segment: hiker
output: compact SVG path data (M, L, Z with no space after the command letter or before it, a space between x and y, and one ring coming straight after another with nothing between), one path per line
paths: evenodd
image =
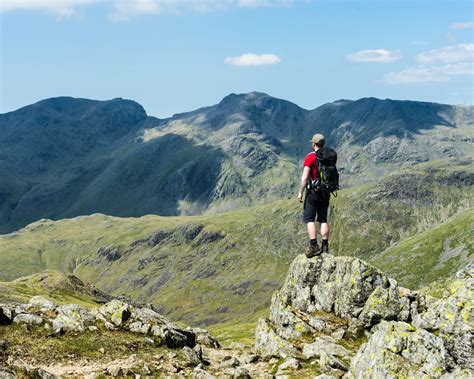
M334 190L326 190L321 187L320 175L317 154L318 150L323 149L325 144L325 137L321 134L315 134L310 141L313 151L306 156L303 164L304 166L298 196L298 200L303 204L303 193L306 188L306 195L304 201L303 220L307 225L310 243L305 252L306 256L310 258L320 254L329 252L329 246L328 241L329 237L328 212L330 196ZM322 245L320 249L317 240L317 229L315 221L320 222L320 232L322 239ZM334 150L330 149L325 149L332 153L336 154ZM334 168L337 174L334 161Z

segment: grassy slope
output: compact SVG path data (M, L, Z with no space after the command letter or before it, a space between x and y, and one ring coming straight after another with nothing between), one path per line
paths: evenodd
M98 306L98 299L92 294L91 294L87 285L79 285L73 281L67 275L57 271L48 270L43 272L20 278L10 282L0 282L0 302L28 302L30 298L37 295L42 296L58 304L67 304L74 303L89 308Z
M54 222L46 220L32 224L20 232L0 237L0 280L9 280L46 269L54 269L77 274L80 278L112 293L127 293L139 301L154 303L173 319L206 325L227 322L217 331L225 337L226 326L255 321L255 315L265 311L268 307L272 291L280 287L286 275L289 263L301 251L307 237L304 226L300 223L301 207L293 198L235 212L188 217L172 217L146 216L138 218L117 218L99 214ZM390 176L376 184L341 191L338 197L333 200L331 245L334 253L360 256L370 260L406 284L416 287L429 281L434 277L427 269L413 275L420 265L407 265L402 261L394 265L405 268L397 271L391 264L390 256L402 257L394 244L423 231L429 234L429 230L461 210L472 206L472 187L468 186L473 169L472 160L425 164ZM132 242L145 238L155 231L169 232L168 237L153 248L142 243L126 250ZM113 260L96 253L97 247L113 245L119 248L121 258ZM439 270L439 275L447 275L473 257L459 259L455 256L444 265L450 270ZM199 224L205 228L190 244L185 241L183 231ZM223 237L214 241L199 241L201 235L218 231ZM240 338L244 340L251 337L250 329L243 327ZM379 254L392 246L381 259Z
M474 223L474 209L471 208L458 215L452 217L435 228L406 239L402 241L393 247L386 250L373 259L371 263L383 268L385 272L398 279L401 285L411 288L427 285L439 279L452 276L460 268L474 261L474 241L472 230Z

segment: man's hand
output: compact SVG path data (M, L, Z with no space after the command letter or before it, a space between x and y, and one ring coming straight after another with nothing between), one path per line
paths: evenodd
M303 195L300 191L297 197L298 201L301 203L303 203Z

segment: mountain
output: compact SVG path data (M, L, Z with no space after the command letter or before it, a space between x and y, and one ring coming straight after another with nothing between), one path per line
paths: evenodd
M182 215L225 211L292 196L297 189L301 162L310 147L308 141L314 132L323 132L327 137L328 143L338 149L341 182L345 187L366 182L398 168L436 159L461 156L472 152L474 108L420 102L385 100L366 98L355 101L341 100L310 110L305 110L290 102L256 92L228 95L218 104L161 120L147 115L143 108L135 102L122 99L99 101L66 97L47 99L0 116L0 233L10 232L42 218L59 219L98 212L116 216L139 216L147 214Z
M194 216L164 217L149 215L137 218L119 218L97 214L56 221L40 220L19 231L0 237L0 280L9 281L48 269L71 273L113 295L128 294L137 301L154 303L168 317L188 323L207 325L253 321L267 309L271 293L282 285L290 262L307 242L306 230L301 221L301 205L294 198L231 212ZM472 239L471 234L474 174L472 158L453 158L420 164L381 178L376 184L368 184L342 190L331 202L331 225L330 250L336 256L354 256L367 260L394 277L403 285L416 289L437 279L450 276L472 261Z

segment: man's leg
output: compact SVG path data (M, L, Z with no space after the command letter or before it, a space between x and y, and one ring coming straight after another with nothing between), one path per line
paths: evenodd
M307 224L307 228L310 241L311 240L313 240L317 238L317 230L315 222L308 222Z
M310 241L309 245L306 250L306 257L310 258L317 255L319 251L319 247L317 243L317 230L315 222L316 212L316 208L314 204L311 200L311 196L315 195L311 193L306 195L304 206L303 216L303 220L307 225L307 229Z
M321 223L321 235L323 240L328 240L329 238L329 227L328 223L324 222L325 223ZM309 225L308 228L309 230Z

